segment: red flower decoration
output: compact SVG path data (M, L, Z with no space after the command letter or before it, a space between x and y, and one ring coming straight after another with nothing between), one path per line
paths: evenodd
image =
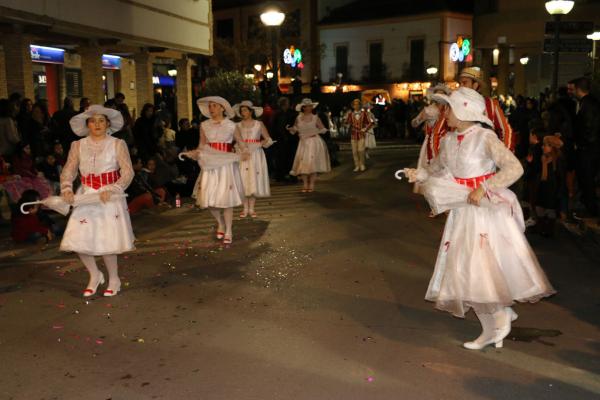
M79 221L81 225L82 224L87 224L88 223L86 219L83 219Z

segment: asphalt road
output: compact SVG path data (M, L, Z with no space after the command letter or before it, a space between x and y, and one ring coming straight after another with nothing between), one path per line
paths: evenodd
M235 220L233 246L223 249L213 238L214 225L208 212L193 209L188 201L183 208L149 212L133 220L139 249L120 260L125 290L114 298L97 297L85 302L80 296L88 277L73 255L58 253L55 244L45 247L14 247L5 239L0 246L0 399L126 399L532 399L600 399L600 249L591 242L562 231L552 239L530 236L531 244L559 294L538 304L517 305L519 316L503 349L465 350L460 344L479 335L479 325L471 314L465 321L435 310L432 304L423 300L441 236L444 218L430 219L424 199L412 194L409 184L394 180L393 171L415 162L415 148L390 148L373 151L369 171L355 175L347 162L319 181L316 194L299 194L299 186L273 186L273 198L258 201L259 219Z

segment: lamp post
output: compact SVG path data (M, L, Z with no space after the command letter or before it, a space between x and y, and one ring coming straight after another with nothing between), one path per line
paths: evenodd
M592 59L592 78L596 80L596 60L597 54L596 43L600 38L600 31L595 31L594 33L587 35L587 39L593 40Z
M285 19L285 14L275 7L270 7L260 15L261 20L265 26L272 27L271 32L272 63L272 71L273 75L272 84L273 96L278 97L278 69L279 59L277 49L277 39L278 29Z
M561 16L569 13L572 9L574 5L574 0L552 0L545 3L545 7L548 13L553 16L555 28L554 35L554 49L553 56L554 62L551 87L551 96L556 99L558 84L558 69L560 45L560 24Z

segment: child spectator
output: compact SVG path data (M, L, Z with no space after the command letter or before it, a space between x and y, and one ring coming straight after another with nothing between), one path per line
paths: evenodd
M540 128L535 128L531 130L529 137L529 148L524 169L525 197L529 204L529 217L525 223L528 228L536 225L537 217L536 211L538 190L541 172L541 157L542 155L541 140L544 131Z
M141 210L147 208L153 208L160 200L160 196L154 193L147 179L147 174L144 170L141 158L137 156L132 156L132 166L135 173L133 180L126 190L128 197L128 206L130 214L136 214Z
M58 165L56 163L56 157L52 154L48 154L43 162L39 166L39 170L41 171L52 187L53 194L57 194L60 193L60 173Z
M26 190L21 197L13 213L12 220L12 230L11 234L14 241L18 243L26 242L31 244L46 243L51 240L59 233L59 229L52 223L51 219L44 214L40 209L40 205L30 205L23 208L29 214L23 214L20 209L22 204L40 200L40 196L38 192L34 190Z
M554 232L554 228L557 214L561 210L561 206L564 207L564 203L562 194L565 193L565 166L562 155L561 149L563 145L562 140L557 136L549 135L544 137L542 148L543 153L540 159L540 169L541 171L538 191L537 202L538 209L537 214L539 217L538 225L539 231L543 236L552 236Z
M31 147L27 144L22 144L13 159L12 167L13 169L13 174L19 176L16 180L5 183L5 187L13 199L19 199L25 189L34 189L44 198L48 197L51 192L51 187L44 177L42 173L37 171L34 164L31 152Z

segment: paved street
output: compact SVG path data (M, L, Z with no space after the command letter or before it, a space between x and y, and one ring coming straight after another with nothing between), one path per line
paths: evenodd
M214 224L208 212L193 209L189 200L183 208L147 213L133 220L139 249L120 260L125 288L118 297L83 300L80 295L88 276L73 255L57 253L55 244L47 248L13 248L4 243L0 257L0 399L114 399L347 399L596 399L600 397L600 249L585 238L576 238L565 232L552 239L530 236L531 243L559 294L539 304L516 306L519 317L504 348L469 351L462 348L462 342L479 336L479 327L472 314L464 321L438 311L423 300L441 236L444 218L430 219L424 199L412 194L410 185L393 179L393 171L416 161L416 148L385 148L372 152L370 169L363 174L352 174L347 152L342 154L344 163L318 183L316 194L299 194L299 186L273 186L273 198L258 201L259 219L235 220L233 245L223 250L213 238Z

